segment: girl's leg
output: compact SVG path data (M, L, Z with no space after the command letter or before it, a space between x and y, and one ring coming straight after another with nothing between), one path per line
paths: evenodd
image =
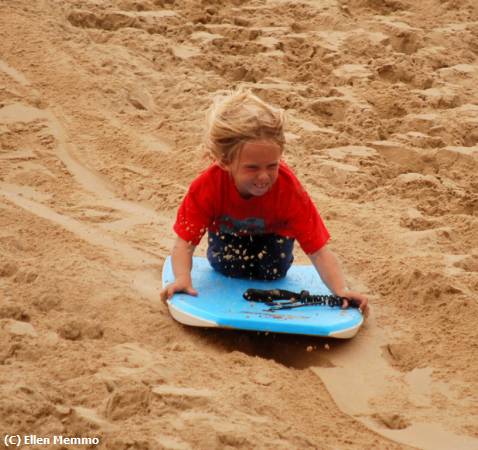
M268 280L278 279L285 276L293 261L293 251L294 239L272 234L239 236L223 233L209 233L208 259L212 267L217 271L227 276L253 279Z
M288 270L291 266L294 258L293 253L294 239L274 234L261 235L261 241L259 245L262 249L257 254L257 270L254 278L268 280L278 279L286 276Z

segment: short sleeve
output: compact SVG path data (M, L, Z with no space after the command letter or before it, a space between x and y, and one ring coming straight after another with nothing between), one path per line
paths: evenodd
M295 237L306 254L312 254L321 249L330 239L330 235L315 205L305 190L302 187L293 198L291 206L289 210L290 212L289 225L292 230Z
M179 237L193 245L198 245L201 239L212 221L212 210L213 206L212 197L207 185L203 178L199 176L191 185L178 210L176 220L173 229Z

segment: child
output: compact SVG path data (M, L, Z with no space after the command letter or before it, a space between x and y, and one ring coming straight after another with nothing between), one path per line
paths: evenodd
M290 169L281 159L284 149L284 112L269 105L248 91L240 90L222 99L216 99L209 112L204 146L216 161L193 181L179 208L174 228L177 236L172 253L172 262L175 281L164 288L160 296L168 300L176 292L185 292L191 295L198 295L191 281L192 257L195 249L204 234L208 232L208 260L215 270L227 276L271 280L284 277L293 262L293 245L296 238L323 280L334 294L351 300L358 304L362 313L367 311L367 299L364 295L348 290L337 259L327 247L329 234L309 196ZM344 301L344 308L350 302Z

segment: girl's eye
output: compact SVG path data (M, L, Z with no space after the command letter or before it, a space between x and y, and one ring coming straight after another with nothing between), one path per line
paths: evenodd
M256 172L262 169L256 166L244 166L244 169L251 172ZM277 170L278 166L278 164L275 164L267 166L267 170L269 171L273 171Z

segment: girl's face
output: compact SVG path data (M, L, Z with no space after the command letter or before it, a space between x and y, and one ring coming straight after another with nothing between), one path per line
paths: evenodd
M282 153L282 149L279 145L272 141L266 140L254 140L246 143L238 153L236 157L230 164L225 166L225 170L229 171L241 196L245 198L262 196L270 190L278 177L279 164Z

